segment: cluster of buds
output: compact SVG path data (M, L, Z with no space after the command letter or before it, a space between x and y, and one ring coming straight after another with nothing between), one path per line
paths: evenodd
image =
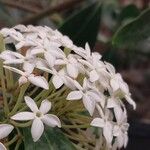
M128 86L123 80L120 74L116 72L113 66L107 62L103 62L99 53L95 52L91 52L89 45L86 42L85 48L77 47L68 37L63 35L57 30L53 30L48 27L18 25L12 28L5 28L0 31L4 39L5 49L0 53L0 58L3 62L4 69L18 74L18 86L28 89L27 88L35 86L35 90L38 87L53 95L57 92L67 88L67 93L65 98L68 102L72 101L76 104L77 101L81 101L84 109L83 110L88 112L88 116L92 118L89 124L94 127L99 127L102 132L102 137L105 138L106 144L108 148L116 147L120 148L127 145L128 138L127 133L129 125L127 122L127 116L124 101L126 101L134 107L134 110L136 106L135 103L131 98ZM37 107L37 99L28 95L24 95L25 103L28 107L24 106L25 109L18 110L17 106L16 104L9 114L11 122L32 120L31 134L34 142L38 141L44 130L44 124L52 127L56 126L60 128L63 127L61 118L60 118L53 114L48 113L51 108L51 103L53 104L51 95L48 97L46 93L44 99L40 100L41 104L40 108ZM0 124L0 137L1 139L7 136L13 129L14 124ZM9 50L12 43L15 47L15 51ZM74 107L74 111L78 110L78 107ZM50 92L53 86L55 90ZM29 108L33 112L26 111ZM4 129L8 127L8 131ZM1 144L3 148L5 146Z

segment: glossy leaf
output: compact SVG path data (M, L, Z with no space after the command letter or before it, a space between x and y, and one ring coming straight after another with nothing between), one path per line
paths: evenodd
M150 9L148 9L142 13L135 19L129 23L121 27L120 28L116 33L113 38L112 43L114 46L124 48L136 48L140 45L146 40L150 37Z
M87 41L90 45L92 48L95 44L96 40L100 24L101 8L101 7L100 3L94 3L87 7L82 10L69 18L64 23L60 28L59 30L64 34L69 36L74 42L76 45L80 46L84 46Z
M30 131L30 128L27 128L23 129L24 140L24 144L25 150L43 150L41 149L46 150L76 150L74 146L73 145L61 131L60 129L56 128L54 128L46 127L44 132L42 136L37 142L33 142Z
M123 21L124 23L124 21L132 19L136 17L140 14L140 10L134 5L133 4L129 5L122 9L122 10L119 17L119 21Z

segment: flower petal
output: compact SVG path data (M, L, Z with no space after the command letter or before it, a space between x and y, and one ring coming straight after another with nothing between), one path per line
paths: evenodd
M44 117L42 119L43 122L47 125L53 127L58 126L60 128L61 127L61 123L59 119L56 115L48 114L44 115Z
M44 55L45 58L48 63L49 66L52 67L54 66L55 62L56 58L55 60L55 57L50 54L51 53L45 52Z
M55 65L65 65L66 63L67 62L62 59L58 59L55 61Z
M101 118L96 118L94 119L93 119L90 125L92 126L99 127L103 128L105 124L104 120Z
M36 65L38 66L35 67L43 71L47 72L51 74L53 74L53 71L48 68Z
M123 115L123 111L120 105L116 105L118 106L114 107L114 114L116 118L116 120L118 124L122 123L122 119L123 120L128 117L124 114Z
M10 60L6 60L5 59L4 64L8 65L6 64L20 64L24 62L24 60L22 59L8 59Z
M69 64L66 65L67 69L67 73L68 73L70 77L75 78L77 78L78 74L78 68L74 66L74 65L69 63Z
M21 76L18 81L19 82L19 86L20 86L28 82L28 80L25 76Z
M35 116L35 114L31 112L22 112L18 113L10 118L13 120L25 121L28 120L33 120Z
M5 146L0 142L0 150L7 150Z
M48 112L51 108L51 102L50 102L46 99L44 100L43 100L39 109L39 111L43 113L44 114L48 113Z
M27 105L31 110L33 112L38 112L39 111L37 106L33 99L28 96L25 96L24 98Z
M97 94L95 91L89 91L86 93L90 96L92 97L90 98L94 98L92 99L98 102L100 102L101 98L98 92Z
M104 128L103 129L103 133L105 138L108 144L109 142L109 145L112 141L113 137L113 132L112 134L113 128L113 127L111 123L110 122L106 122Z
M75 90L76 88L76 86L75 83L76 85L75 81L77 82L78 81L74 80L70 77L66 76L64 77L63 78L64 84L69 88L72 90Z
M44 77L40 76L34 76L32 73L28 78L29 81L33 84L39 87L43 88L47 90L49 89L49 86L47 81Z
M118 148L121 148L124 144L124 139L123 135L119 135L117 138L117 144Z
M87 109L91 116L93 115L95 108L96 103L95 100L91 99L89 96L85 95L83 97L83 103L86 109Z
M61 87L64 83L61 77L57 75L54 75L52 78L52 82L55 88L57 89Z
M90 47L88 43L87 44L86 42L85 47L87 58L91 56L91 51Z
M128 103L133 106L133 109L136 109L136 103L132 100L130 96L126 95L125 96L125 97Z
M110 81L110 84L113 90L113 91L117 91L120 87L117 80L114 78L113 77Z
M37 118L35 119L34 119L32 124L31 131L32 137L34 142L38 141L42 134L43 134L44 128L43 121L42 123L41 119Z
M32 61L32 63L27 62L29 61L25 61L23 65L23 67L24 71L28 73L32 73L35 66L35 65Z
M4 65L3 67L10 70L11 71L12 71L21 75L24 75L24 72L20 70L13 67L8 66Z
M36 48L38 47L34 48L31 50L31 55L36 55L40 53L43 53L44 51L44 49L40 48Z
M69 100L77 100L81 99L83 95L81 91L73 91L69 93L66 99Z
M6 124L1 124L0 127L0 139L2 139L6 137L11 133L14 128L12 125ZM0 148L0 150L1 150L1 149Z
M128 143L128 135L126 134L124 134L124 147L125 149Z
M112 97L113 98L108 98L107 103L107 108L113 108L118 106L117 101Z
M93 82L97 81L99 78L99 77L98 73L94 70L91 71L89 77L90 75L90 81Z
M114 66L111 64L107 62L105 62L107 70L113 75L114 75L116 71L115 70Z
M121 127L118 125L114 125L113 130L113 135L117 137L118 136L122 134L121 131Z

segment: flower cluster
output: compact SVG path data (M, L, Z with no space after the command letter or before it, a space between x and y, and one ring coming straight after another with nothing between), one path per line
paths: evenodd
M3 61L3 67L20 75L18 81L20 86L28 82L34 85L47 90L49 89L49 82L52 82L53 86L58 89L64 86L70 89L70 92L65 99L72 101L82 100L83 104L85 108L93 119L90 126L99 127L102 129L103 135L106 140L108 147L122 147L127 145L128 138L127 133L129 125L127 122L127 118L126 109L123 101L126 101L135 107L136 107L135 102L131 98L128 86L123 80L120 74L116 72L113 66L107 62L103 62L99 53L95 52L91 52L89 45L86 42L85 48L77 47L68 37L63 35L57 30L53 30L47 26L43 27L39 26L30 26L18 25L13 28L5 28L0 31L4 38L5 44L14 44L16 51L12 51L6 48L0 55L0 57ZM52 127L56 126L61 127L60 121L58 117L51 114L47 114L51 107L51 103L47 100L42 101L39 110L34 100L27 96L25 98L25 102L32 112L20 112L11 117L12 120L24 121L25 120L33 120L31 131L34 142L37 141L43 133L44 127L43 123ZM46 72L51 75L49 81L43 74ZM37 129L38 127L38 131L34 131Z

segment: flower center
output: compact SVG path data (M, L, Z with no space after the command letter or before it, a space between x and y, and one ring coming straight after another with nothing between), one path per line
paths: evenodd
M41 117L42 115L42 113L41 112L37 112L36 115L37 117Z

